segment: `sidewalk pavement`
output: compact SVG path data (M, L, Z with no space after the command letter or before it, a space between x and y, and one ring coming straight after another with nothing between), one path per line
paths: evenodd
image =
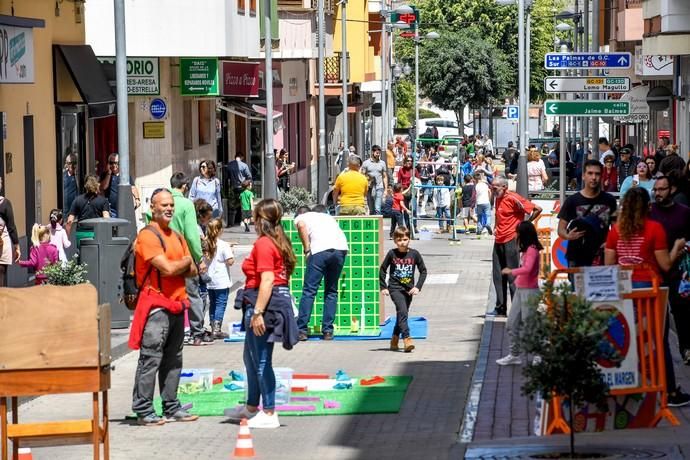
M509 458L519 458L521 447L530 448L546 445L568 445L567 435L540 437L534 434L535 402L522 394L521 387L524 381L521 366L500 366L494 361L508 354L509 342L505 328L506 319L487 316L482 337L472 388L460 438L462 442L467 443L467 458ZM608 431L600 433L584 433L576 435L576 446L626 446L631 448L650 449L660 458L690 458L690 406L671 409L682 425L672 428L665 420L655 429L635 429ZM690 367L683 364L679 354L675 334L671 333L671 345L677 382L686 392L690 390ZM492 291L488 304L493 306L495 295Z
M275 430L251 430L258 459L436 459L459 458L457 439L480 337L490 280L491 240L464 239L461 245L450 245L446 236L435 235L433 241L415 241L411 244L424 256L430 275L449 274L450 281L436 277L436 283L445 281L452 284L434 284L433 276L412 304L411 315L425 316L429 322L429 339L416 341L417 348L410 354L388 351L388 341L320 341L300 343L290 352L276 346L273 365L292 368L299 372L333 373L342 368L351 376L394 375L412 375L413 379L399 413L338 416L281 417L282 428ZM115 361L110 394L111 459L226 459L231 457L239 427L226 423L222 417L203 417L195 423L172 423L159 427L139 427L124 419L130 413L132 389L138 353L132 351ZM22 404L19 413L20 422L84 418L90 415L90 394L46 396ZM216 343L205 347L187 347L184 351L184 365L188 368L214 368L216 376L226 375L229 370L243 370L241 343ZM33 448L34 459L67 460L92 458L89 445ZM240 265L251 246L236 246L236 261L232 269L233 281L242 280ZM230 307L227 311L226 322L239 319L239 313ZM386 299L386 315L394 315L394 306ZM386 250L392 246L391 241L385 241Z

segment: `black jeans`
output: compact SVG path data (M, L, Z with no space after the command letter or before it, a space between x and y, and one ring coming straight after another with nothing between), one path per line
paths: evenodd
M684 357L684 352L690 349L690 299L682 298L678 293L678 289L679 281L673 280L669 282L669 302L675 323L681 357Z
M390 296L396 308L397 317L395 326L393 332L394 337L399 335L404 339L409 337L410 335L408 323L408 316L411 303L412 297L407 291L395 289L389 289Z
M493 276L493 281L496 292L496 309L507 311L507 297L508 285L510 288L511 300L514 295L516 290L513 277L501 274L502 269L507 268L517 268L519 265L519 255L516 240L514 239L504 243L494 243L493 252L493 266L492 270Z
M144 329L139 358L134 384L132 410L138 415L143 417L154 413L153 399L155 386L156 374L158 374L158 380L164 415L172 415L181 408L177 393L183 362L184 314L172 314L165 310L160 310L150 315Z

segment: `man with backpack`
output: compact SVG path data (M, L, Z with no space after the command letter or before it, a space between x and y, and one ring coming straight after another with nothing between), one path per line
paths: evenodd
M189 305L184 279L198 277L198 271L184 238L170 227L176 207L173 195L165 189L156 189L151 196L151 210L152 216L150 224L139 233L134 244L135 269L137 285L139 289L134 319L131 327L129 344L132 349L141 349L135 377L132 408L137 415L139 424L148 426L159 425L169 422L186 422L195 420L199 418L182 409L177 393L183 362L184 317L183 312ZM164 417L159 417L154 410L153 399L157 373Z
M577 267L597 265L603 265L603 248L608 232L611 221L617 206L615 197L608 193L601 190L601 178L603 166L598 160L588 160L584 163L583 172L583 189L567 198L562 206L558 216L558 236L568 242L566 256L570 267Z
M206 268L202 260L201 238L196 216L196 210L193 202L184 196L189 188L190 181L188 176L181 172L177 172L170 177L170 192L174 198L175 212L169 226L184 237L192 257L200 272L204 273ZM185 343L195 346L208 345L213 343L213 338L204 330L204 306L199 289L199 276L186 278L186 290L190 305L188 314L190 330L189 334L185 339ZM146 219L150 219L149 211Z

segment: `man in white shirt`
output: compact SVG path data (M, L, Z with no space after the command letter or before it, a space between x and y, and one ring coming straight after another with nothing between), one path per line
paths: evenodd
M336 219L329 215L325 206L317 204L311 211L306 205L299 208L294 222L304 248L304 253L307 258L303 286L303 291L299 306L299 313L297 323L299 330L299 340L303 341L308 339L308 326L317 292L322 279L324 280L324 304L322 322L322 332L324 340L333 340L333 324L337 308L338 290L338 283L348 251L347 240Z
M477 222L477 228L476 230L479 237L485 228L490 236L493 232L489 224L490 220L491 205L490 188L481 172L476 172L474 175L475 183Z

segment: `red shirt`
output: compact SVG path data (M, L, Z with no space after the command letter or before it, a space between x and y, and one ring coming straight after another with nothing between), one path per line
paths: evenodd
M274 286L284 285L288 285L288 277L282 256L276 246L270 238L266 236L262 236L256 240L249 256L244 261L242 265L242 269L246 277L245 286L246 289L258 288L261 280L261 273L267 271L273 271L275 276Z
M516 237L517 230L517 226L520 222L524 221L526 216L532 213L534 206L530 201L515 193L510 191L505 191L501 198L496 198L495 205L496 225L494 230L495 240L496 243L505 243L512 240Z
M401 167L398 171L397 177L397 181L402 185L403 190L409 187L412 175L412 168L408 169ZM419 177L419 172L415 170L415 177Z
M393 200L392 209L395 210L401 211L402 209L401 202L405 201L404 200L404 197L402 193L394 193L393 196Z
M623 265L634 265L642 263L648 263L654 270L657 274L661 275L661 271L656 259L654 251L668 249L664 227L659 223L650 219L646 219L642 233L637 235L633 235L629 240L622 240L619 232L618 225L613 225L608 234L605 247L607 249L616 251L616 263ZM649 281L646 277L633 273L632 281Z

